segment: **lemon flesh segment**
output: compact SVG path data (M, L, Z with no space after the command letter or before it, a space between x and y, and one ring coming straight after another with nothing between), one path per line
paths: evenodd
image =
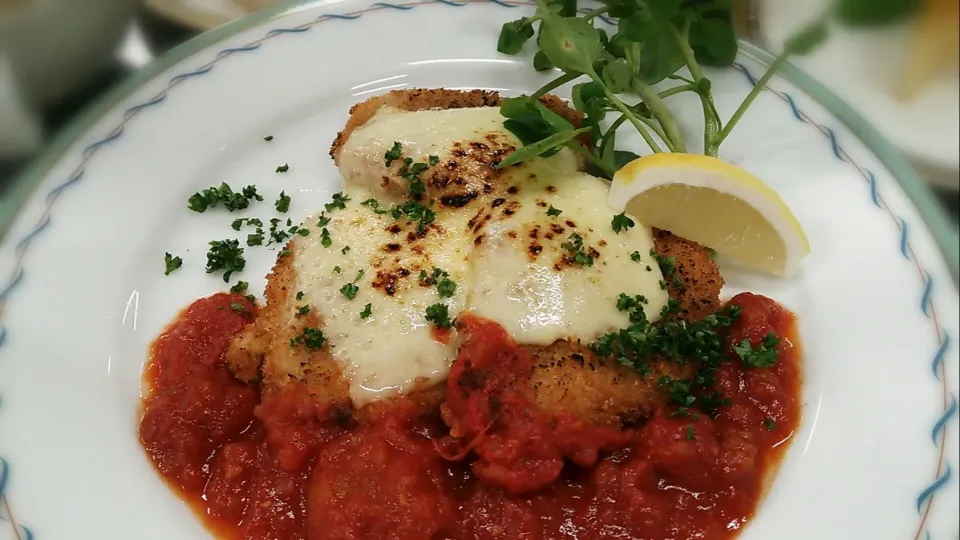
M615 210L626 212L644 224L662 229L715 250L749 268L776 275L787 276L793 273L810 248L801 226L779 195L760 180L743 170L712 157L682 154L655 154L631 162L615 174L608 201Z

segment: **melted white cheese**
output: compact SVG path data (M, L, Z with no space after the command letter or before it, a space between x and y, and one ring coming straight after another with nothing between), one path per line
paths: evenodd
M423 238L415 236L416 224L379 213L359 203L373 197L386 206L386 189L379 180L390 171L383 165L383 154L397 141L402 142L404 155L420 161L433 154L445 159L454 144L480 140L490 133L516 141L502 126L503 119L495 108L406 112L384 109L350 136L339 159L346 183L347 209L328 212L330 247L324 247L316 215L304 222L311 234L295 241L294 267L303 299L288 306L292 312L305 303L321 316L331 352L349 379L354 406L443 381L456 354L456 339L443 340L425 318L426 307L438 303L447 304L451 318L466 310L500 323L519 343L546 345L565 338L591 342L603 333L625 326L628 318L615 307L620 292L647 297L647 318L655 320L668 299L660 284L663 275L649 254L653 244L649 229L641 225L617 234L611 228L612 211L606 206L607 182L577 171L577 159L568 151L512 169L500 177L497 191L459 208L434 207L437 219ZM441 299L435 286L424 286L419 279L420 270L431 272L434 267L444 270L458 286L452 298ZM592 267L571 263L569 250L563 246L574 232L582 236L584 248L597 255ZM341 293L341 287L354 281L359 289L352 300ZM558 217L546 214L550 206L563 211ZM363 320L359 314L370 303L371 315ZM630 259L633 252L640 253L641 263Z

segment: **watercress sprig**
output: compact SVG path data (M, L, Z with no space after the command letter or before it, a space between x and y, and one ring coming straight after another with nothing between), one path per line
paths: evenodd
M577 0L538 0L535 14L503 24L496 47L504 54L519 54L525 43L536 36L537 50L532 62L538 71L557 69L562 73L533 94L505 100L501 108L506 127L525 144L501 163L501 168L540 156L549 156L567 146L582 155L593 173L609 178L623 164L639 156L615 149L616 130L628 122L641 136L653 152L686 152L687 145L666 99L690 91L699 97L704 117L703 152L714 156L769 80L792 55L807 54L827 37L828 20L835 16L843 22L862 26L888 22L909 15L913 0L884 0L882 17L874 14L867 0L837 0L817 19L788 41L784 49L726 123L721 118L714 103L710 83L702 68L730 66L737 54L737 40L731 24L729 0L600 0L600 6L579 16ZM572 89L573 106L584 114L583 127L578 129L539 103L539 98L569 82L577 82ZM615 33L611 36L593 24L600 15L617 19ZM657 91L654 85L668 80L679 83ZM627 94L640 98L639 104L630 104L636 99L623 99ZM584 137L589 137L591 145L580 144ZM677 73L685 67L690 76ZM609 114L614 118L608 125L605 121Z

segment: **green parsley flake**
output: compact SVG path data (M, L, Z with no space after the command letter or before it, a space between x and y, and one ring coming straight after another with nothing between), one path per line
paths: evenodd
M223 279L225 282L229 282L230 277L234 272L238 272L243 270L245 266L245 260L243 256L243 248L239 246L238 240L225 239L221 241L210 241L210 249L207 254L207 260L206 273L212 273L220 270L224 270Z
M573 233L568 237L567 242L562 243L561 247L569 252L568 260L572 261L573 263L588 267L592 267L594 262L594 256L586 251L584 247L583 238L577 233Z
M352 300L355 298L359 288L355 283L346 283L340 290L341 294L347 298L347 299Z
M324 227L330 223L330 218L325 216L325 213L321 213L320 217L318 218L317 225L319 227Z
M641 256L639 252L640 251L635 251L630 254L630 256L631 260L635 262L640 263L641 261Z
M248 186L239 193L234 192L228 184L223 183L218 187L213 187L205 189L192 195L188 200L188 208L196 212L203 213L209 208L213 208L222 203L227 210L231 212L248 208L250 200L262 201L263 199L256 191L255 186Z
M304 296L304 292L302 291L298 291L295 296L295 297L297 301L301 301L302 300Z
M372 305L371 303L367 303L364 307L360 314L360 319L365 319L371 316L372 314Z
M625 213L621 213L614 216L611 223L614 232L619 234L620 232L631 228L635 226L635 222L629 217Z
M395 141L390 149L384 154L385 162L385 167L390 167L394 161L399 160L402 156L402 147L401 142Z
M300 306L297 310L298 315L305 315L309 313L310 309L311 308L307 305L302 305L304 306Z
M546 213L549 216L554 217L558 216L562 214L562 210L560 210L551 205L550 205Z
M454 296L457 286L455 282L444 276L437 284L437 290L440 298L448 298Z
M257 229L257 232L253 234L248 234L246 242L248 247L258 246L262 245L264 237L262 229Z
M439 157L435 155L431 155L429 156L428 157L428 162L429 166L434 166L438 164L439 162Z
M288 172L289 168L289 165L285 163L285 164L282 165L277 167L275 171L277 173L284 173Z
M236 302L232 302L234 303L230 303L231 310L242 313L247 313L248 311L247 306L242 303Z
M330 236L329 231L324 227L321 232L321 243L323 247L328 248L332 247L332 240Z
M275 203L275 207L277 211L281 213L285 213L289 210L289 206L291 201L291 197L287 195L282 190L279 197Z
M447 329L452 327L452 322L450 318L448 308L445 304L437 303L426 308L425 315L426 320L432 323L436 327L440 329Z
M334 266L333 271L334 273L338 273L338 274L342 272L340 266L338 265L336 266Z
M753 368L770 368L776 363L778 356L777 346L781 342L781 338L771 332L764 337L759 345L755 348L751 345L750 340L746 339L742 340L739 344L733 344L732 348L744 365Z
M652 248L649 253L652 258L657 262L665 279L671 278L675 272L675 261L674 257L666 257L662 256L654 250Z
M349 245L345 246L341 249L341 254L346 255L351 249Z
M696 437L694 429L694 426L690 425L688 425L685 429L685 436L687 440L694 440Z
M321 329L315 328L305 327L300 335L291 339L291 347L295 347L299 345L303 345L309 349L317 350L321 349L326 340Z
M249 286L248 282L242 281L238 281L235 285L230 288L230 292L234 294L239 294L246 291Z
M777 424L772 418L768 417L764 418L763 423L764 427L769 431L773 431L777 429Z
M268 136L264 136L263 139L264 141L269 142L273 140L275 138L271 135L266 135Z
M164 259L165 265L165 275L168 275L178 269L182 267L182 258L178 256L173 256L169 253L165 253Z
M349 197L344 195L341 191L333 195L331 203L325 203L325 208L326 212L331 212L335 209L346 209L346 202L350 201Z

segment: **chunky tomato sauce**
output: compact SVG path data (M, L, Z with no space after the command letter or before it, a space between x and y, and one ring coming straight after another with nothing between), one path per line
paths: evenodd
M781 337L778 360L770 369L745 367L735 355L717 372L718 387L731 401L713 418L660 409L641 427L622 431L579 424L571 418L546 418L520 395L503 391L528 359L498 325L476 319L465 322L466 339L453 370L444 409L445 420L411 402L398 401L359 425L348 412L321 407L311 401L302 387L293 384L259 404L259 389L235 381L222 363L229 340L253 319L257 308L238 295L219 294L194 302L155 343L147 375L149 388L140 429L141 441L159 472L196 510L219 537L230 539L390 539L401 540L572 539L636 538L649 539L724 539L733 537L748 522L799 421L801 369L793 315L762 295L742 294L730 301L743 309L727 335L728 343L759 343L771 332ZM466 372L457 366L484 365L489 375L482 380L461 381ZM471 392L458 394L449 389L466 383Z

